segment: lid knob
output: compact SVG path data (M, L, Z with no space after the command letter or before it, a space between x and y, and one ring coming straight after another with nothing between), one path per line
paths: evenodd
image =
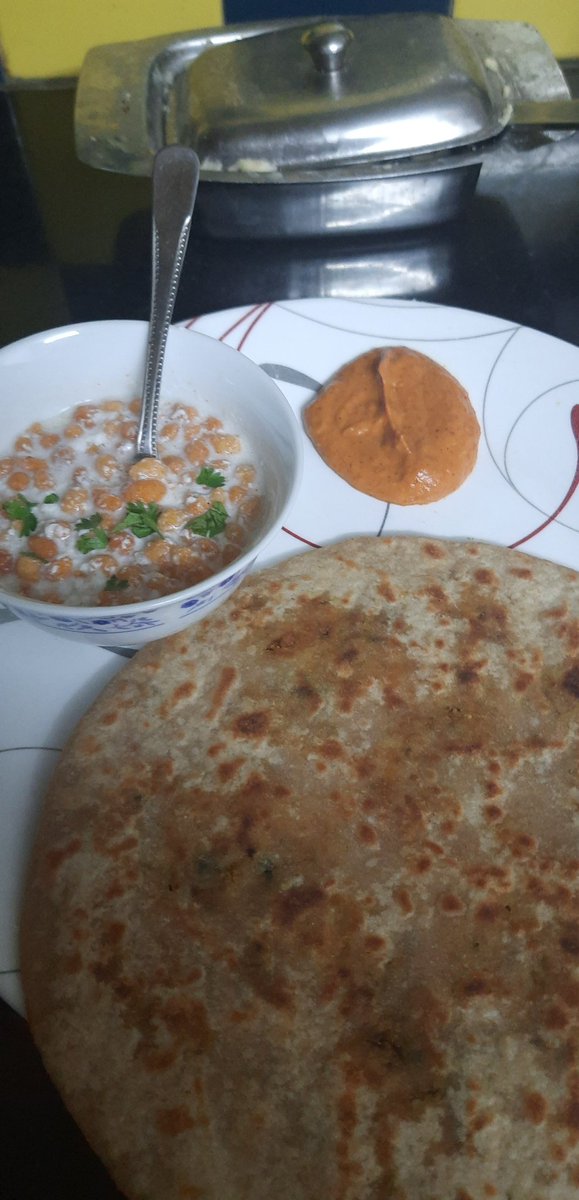
M323 73L336 73L342 69L347 49L354 36L349 28L338 22L323 22L312 27L302 35L302 43L309 53L316 70Z

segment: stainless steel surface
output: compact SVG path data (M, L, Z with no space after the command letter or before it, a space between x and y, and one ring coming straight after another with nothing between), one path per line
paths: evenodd
M161 381L167 338L188 240L199 179L199 160L194 151L187 147L171 146L160 150L155 159L153 173L152 253L153 261L151 307L141 412L137 441L137 459L157 456L157 428Z
M315 236L322 230L326 235L343 235L347 233L370 233L380 229L406 229L442 223L462 210L475 190L482 163L474 159L462 165L440 168L432 164L412 172L370 173L363 179L328 179L324 184L307 182L284 185L261 184L257 196L244 184L223 185L219 182L207 182L199 191L198 210L205 231L215 237L288 238Z
M197 215L202 226L217 237L294 236L405 228L442 222L462 211L476 183L476 172L494 156L510 128L468 146L426 154L406 151L391 159L378 158L379 118L365 136L367 151L355 163L338 162L338 142L331 141L320 117L325 107L337 124L335 96L349 79L351 53L360 48L338 33L355 22L333 22L339 29L320 34L320 21L293 20L236 26L102 47L89 51L81 71L76 97L75 134L78 156L90 165L127 174L149 174L154 154L162 145L195 140L201 130L202 153L221 127L224 147L228 137L226 122L204 129L190 81L208 76L217 107L231 107L236 129L249 138L250 157L229 162L229 169L210 169L211 157L202 162ZM569 101L569 89L554 56L536 29L519 22L453 21L449 25L467 50L466 59L477 63L496 106L501 96L505 121L524 104ZM295 154L295 138L282 130L281 107L276 139L266 140L263 121L256 137L241 107L219 83L217 67L239 52L241 65L262 59L266 77L280 73L273 49L290 36L301 74L293 78L285 67L285 87L294 86L290 124L294 124L295 110L307 106L301 83L307 73L317 107L309 127L303 116L308 163L287 165ZM306 34L317 43L317 53L336 54L344 60L340 70L319 71L301 40ZM429 122L418 113L440 111L427 106L432 99L427 80L423 108L409 109L417 128ZM273 149L280 144L287 163L280 168L275 165ZM383 58L374 47L369 60L383 73ZM361 156L362 131L353 129L352 144ZM241 154L241 140L232 140L227 155ZM519 154L524 154L526 132L517 132ZM383 18L356 18L364 29ZM408 29L411 13L397 19ZM394 128L389 108L384 125ZM222 167L224 159L216 157L212 165ZM531 147L536 134L527 130ZM437 102L444 93L435 90Z
M301 43L309 53L313 64L316 70L323 73L333 73L342 71L346 63L346 54L348 47L354 36L351 30L340 22L321 22L301 35Z
M196 148L203 170L275 172L388 160L481 142L500 133L509 119L510 107L496 72L486 71L482 58L473 50L457 22L435 14L391 14L386 16L349 18L343 32L351 35L342 62L336 38L314 23L308 31L315 64L299 30L287 29L216 47L199 56L182 77L174 96L172 116L175 139ZM319 70L322 57L335 68Z
M88 52L83 62L77 86L75 109L75 140L78 157L88 164L102 169L134 175L151 174L154 155L158 149L177 140L172 134L170 114L172 97L182 75L197 57L212 47L257 36L270 30L295 26L303 29L303 18L293 20L264 22L198 30L131 42L116 43L95 47Z
M498 73L512 102L531 100L552 101L569 98L570 92L563 72L550 48L536 28L526 23L507 21L479 21L465 20L460 22L467 36L485 62L486 69Z

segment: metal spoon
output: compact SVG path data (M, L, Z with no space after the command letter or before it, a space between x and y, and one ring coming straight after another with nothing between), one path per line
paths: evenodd
M194 151L182 146L172 145L162 148L156 155L153 168L153 196L152 247L153 271L150 318L140 420L137 438L137 459L157 456L157 431L160 390L167 338L189 236L192 215L198 186L200 166L198 158Z

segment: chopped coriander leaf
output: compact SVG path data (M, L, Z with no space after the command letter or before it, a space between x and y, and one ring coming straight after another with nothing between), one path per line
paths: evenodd
M108 535L105 530L101 527L102 521L102 514L95 513L89 517L82 518L74 524L76 529L86 531L76 540L76 547L81 553L86 554L94 550L103 549L108 545Z
M50 493L44 497L43 503L48 504L53 504L59 502L59 496L55 493Z
M104 591L118 591L126 589L129 585L129 581L126 579L120 579L113 573L108 579L104 586Z
M196 483L212 488L217 488L222 487L225 483L225 476L222 474L216 471L211 467L203 467L196 479Z
M6 501L2 504L2 508L6 515L12 520L17 520L21 522L20 537L26 537L36 529L38 524L37 519L32 511L33 503L29 501L26 497L19 493L13 499Z
M104 529L96 527L87 532L82 534L76 541L76 547L81 553L85 554L97 549L102 549L106 547L108 543L108 535Z
M126 515L119 524L114 527L116 532L128 529L138 538L143 538L155 534L163 536L158 527L158 519L161 513L160 507L156 503L128 502Z
M98 513L94 513L91 517L86 517L81 519L75 523L75 528L81 530L94 530L102 524L102 514Z
M223 503L217 501L211 506L209 510L200 516L193 519L187 523L186 528L196 534L210 538L218 536L225 528L228 519L228 515Z

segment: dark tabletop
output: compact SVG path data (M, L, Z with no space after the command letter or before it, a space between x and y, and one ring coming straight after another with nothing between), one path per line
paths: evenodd
M413 298L477 310L528 325L579 345L579 133L512 132L484 163L474 199L461 218L441 227L360 238L349 236L277 243L210 238L194 223L174 319L243 304L306 296L386 297ZM73 137L73 88L0 93L0 345L34 332L72 322L104 318L148 318L150 272L150 193L148 181L97 172L76 161ZM0 1002L0 1197L4 1200L105 1200L118 1196L60 1103L33 1049L25 1023ZM567 68L575 92L579 72Z

